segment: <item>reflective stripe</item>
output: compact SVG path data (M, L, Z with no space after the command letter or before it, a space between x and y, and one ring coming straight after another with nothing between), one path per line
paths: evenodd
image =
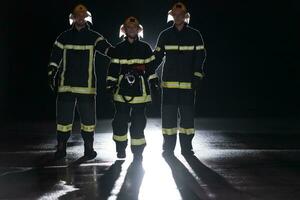
M186 51L190 51L195 50L195 46L193 45L180 46L178 45L165 45L165 50L173 50ZM197 46L196 49L197 51Z
M111 63L119 64L120 62L120 60L116 58L111 58Z
M195 134L195 129L193 128L180 128L179 131L179 133L189 135Z
M64 49L63 54L63 70L61 74L61 81L60 85L63 86L64 86L64 76L66 69L66 49Z
M72 130L72 124L66 125L57 124L57 131L66 132L68 132Z
M161 48L160 47L156 47L155 51L159 52L160 50L161 52Z
M196 76L202 78L203 78L203 77L202 73L198 72L194 72L194 76Z
M97 126L93 125L87 125L81 124L81 130L85 131L86 132L94 132L95 131L95 127Z
M162 133L165 135L176 135L177 133L177 128L162 128Z
M49 66L53 66L57 68L59 68L59 65L58 64L54 62L51 62L50 61Z
M117 81L118 79L114 77L110 76L107 76L106 80L109 81L107 80L113 81Z
M153 54L152 56L146 59L145 60L145 64L146 64L154 60L155 60L155 56Z
M143 95L141 96L136 96L132 99L132 97L130 96L124 96L124 98L123 97L122 95L119 95L119 86L114 96L114 101L122 102L126 102L124 100L125 97L125 99L129 100L131 99L133 100L127 103L132 104L134 104L150 102L151 100L151 95L147 95L145 85L144 79L145 78L141 77L142 83ZM123 75L120 75L119 81L118 84L118 86L123 78Z
M204 45L198 45L197 47L196 45L196 50L204 50Z
M102 37L98 37L95 42L94 45L95 46L96 46L98 42L104 40L104 38Z
M189 51L194 50L195 46L179 46L179 50L182 51Z
M153 74L149 76L148 79L149 80L156 78L158 78L157 74Z
M176 45L165 45L165 50L178 50L178 47L180 46Z
M62 49L64 48L64 45L61 43L57 41L56 40L54 44L58 47Z
M192 89L191 84L192 83L186 82L162 82L161 86L164 88L180 89Z
M93 71L93 59L94 53L93 48L90 48L89 51L89 59L88 74L88 88L91 88L92 86L92 79L93 75L92 77L93 73L92 75Z
M113 135L113 139L116 141L121 142L127 141L127 134L125 135L120 135L122 136L117 135Z
M90 50L94 48L94 46L92 45L76 45L66 44L68 45L64 45L64 49L75 50Z
M69 92L81 94L96 94L96 88L80 87L63 86L62 86L61 85L58 89L58 92Z
M137 146L146 144L146 142L145 138L140 138L142 139L131 139L131 145L133 146Z

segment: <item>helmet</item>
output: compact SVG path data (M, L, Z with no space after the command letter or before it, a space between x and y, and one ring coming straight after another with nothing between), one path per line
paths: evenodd
M74 15L83 14L85 15L85 20L91 23L92 23L92 18L91 14L84 5L80 4L76 5L78 6L75 6L72 12L71 14L70 12L69 18L69 22L71 26L74 22Z
M125 27L134 26L138 27L139 31L138 33L138 37L143 37L143 27L136 18L131 16L132 17L128 17L120 27L119 37L122 37L126 35L125 31Z
M185 18L185 22L188 24L190 20L190 15L187 11L187 10L186 6L182 3L180 2L178 2L174 4L172 8L168 13L168 17L167 22L172 21L174 21L173 14L174 11L178 9L182 10L185 14L186 15Z

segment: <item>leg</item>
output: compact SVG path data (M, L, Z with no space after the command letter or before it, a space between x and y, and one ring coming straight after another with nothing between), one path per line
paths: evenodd
M177 121L178 107L175 105L162 105L162 131L164 139L163 146L164 155L173 154L174 149L175 149L177 137Z
M116 109L114 118L112 122L113 134L113 140L115 141L116 145L116 149L118 158L124 158L126 157L125 150L127 146L128 140L127 136L128 126L129 117L130 109L130 105L129 105L126 103L115 102L115 109Z
M93 146L95 129L96 119L96 110L95 95L78 95L78 111L80 116L81 122L81 134L84 141L84 156L88 158L88 159L92 159L96 157L98 155L97 154L94 150Z
M180 125L179 134L181 149L181 153L184 155L192 155L194 154L192 146L192 140L194 136L195 132L194 125L194 106L190 105L182 105L179 107L180 113Z
M57 97L56 108L57 128L57 150L55 154L56 159L62 158L66 156L66 145L71 133L72 129L74 113L74 109L76 104L76 98L73 94L67 93L59 93Z
M144 134L144 130L146 126L146 116L145 114L146 104L135 104L137 105L132 105L131 118L130 134L131 136L131 150L134 155L134 160L142 160L142 154L145 147L146 146L146 142Z

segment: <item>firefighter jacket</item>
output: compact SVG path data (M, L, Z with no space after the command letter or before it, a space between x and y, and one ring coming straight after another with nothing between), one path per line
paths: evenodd
M58 92L68 92L80 94L96 94L96 79L94 63L95 61L95 52L97 51L104 55L107 55L108 51L111 46L100 34L90 29L88 23L85 27L78 31L74 26L70 29L60 34L54 43L49 65L60 69L59 71Z
M192 90L192 83L194 78L202 79L204 75L203 70L203 65L206 55L204 44L202 37L199 31L192 28L185 24L184 28L180 31L174 26L168 28L160 33L154 53L156 58L156 65L159 65L165 56L165 60L163 68L162 83L162 89L169 89Z
M150 102L151 100L149 85L148 81L152 79L157 77L155 73L154 63L155 57L150 46L146 43L137 39L131 44L126 37L125 40L118 44L111 55L111 61L110 65L108 69L107 82L116 82L117 88L114 92L114 101L127 103L134 104Z

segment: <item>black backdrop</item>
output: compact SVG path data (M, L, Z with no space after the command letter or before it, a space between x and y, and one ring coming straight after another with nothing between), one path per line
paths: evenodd
M196 0L185 1L191 14L191 25L202 32L206 44L208 55L206 65L207 78L203 83L202 91L197 97L196 114L201 117L298 117L300 109L299 102L299 44L299 5L294 1L254 1ZM2 120L38 120L55 119L55 97L48 87L47 82L47 64L52 45L58 34L68 28L68 16L72 8L78 1L67 0L39 1L20 1L13 0L3 2L1 9L0 57L1 61L0 82L0 108ZM82 1L92 13L94 24L92 28L100 33L113 44L119 42L118 33L120 25L126 17L132 15L138 17L144 28L144 39L154 48L158 34L161 30L171 25L166 23L167 13L174 1L170 0L118 0L107 1L95 0L93 1ZM99 118L111 117L113 112L113 105L103 93L105 76L108 60L99 55L96 60L96 66L98 77L97 113ZM159 116L159 103L157 102L149 107L148 112L149 116Z

